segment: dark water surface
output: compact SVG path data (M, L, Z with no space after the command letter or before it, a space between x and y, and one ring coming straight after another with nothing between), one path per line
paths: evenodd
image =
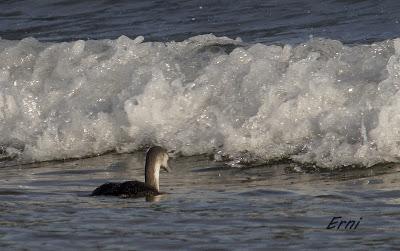
M396 185L400 182L400 168L396 165L340 172L305 173L293 164L282 164L249 168L238 168L226 167L222 163L212 162L202 157L179 158L172 161L173 173L161 173L161 187L167 194L152 202L147 202L143 199L123 199L111 197L88 197L89 193L97 186L107 181L118 181L130 179L143 180L143 153L130 155L111 155L62 163L45 163L26 166L2 168L0 186L0 244L4 250L145 250L255 250L278 249L319 249L332 250L351 247L354 251L375 248L396 248L400 243L399 235L400 213L400 191ZM333 216L340 216L347 220L362 220L356 230L326 230Z
M311 35L339 40L345 43L361 43L398 37L400 33L400 2L391 0L331 0L327 1L307 0L287 0L279 1L275 0L263 1L258 0L234 1L222 0L174 1L144 0L128 1L78 1L60 0L52 1L12 0L0 2L0 36L4 39L18 40L31 36L43 41L68 41L82 39L93 39L116 38L122 35L134 37L141 35L148 40L166 41L186 39L195 35L213 33L218 36L240 37L247 42L290 43L308 40Z

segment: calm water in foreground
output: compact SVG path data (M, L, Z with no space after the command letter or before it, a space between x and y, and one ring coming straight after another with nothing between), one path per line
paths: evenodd
M143 153L121 155L111 155L66 162L53 162L21 166L3 167L0 171L1 177L0 188L0 246L2 250L199 250L254 250L298 248L333 250L339 248L347 248L355 250L365 250L371 248L394 248L400 246L400 202L398 185L400 181L400 166L390 165L367 169L354 169L349 171L327 172L304 172L293 164L282 164L249 168L233 168L211 161L204 157L178 158L171 161L173 173L161 173L161 189L169 194L147 203L144 199L125 199L106 197L93 197L87 196L95 187L107 181L117 181L131 179L143 180ZM347 220L362 220L356 230L326 230L333 216L340 216Z

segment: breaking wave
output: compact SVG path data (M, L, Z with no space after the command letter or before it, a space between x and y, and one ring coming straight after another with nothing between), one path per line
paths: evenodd
M115 40L94 40L63 43L43 43L31 38L18 41L0 40L0 143L3 158L18 158L23 160L38 161L92 156L110 151L129 152L150 144L159 144L186 155L213 154L266 161L284 159L326 167L354 165L372 166L377 163L399 161L400 154L400 40L395 39L369 45L343 45L339 40L313 39L303 44L282 46L244 43L238 39L201 35L179 42L144 42L143 36L132 39L122 36Z

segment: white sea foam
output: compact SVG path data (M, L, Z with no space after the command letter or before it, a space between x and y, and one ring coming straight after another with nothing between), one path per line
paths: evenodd
M148 144L159 144L187 155L218 152L237 158L248 156L262 160L287 158L304 163L314 163L320 166L333 167L348 165L370 166L380 162L397 161L400 157L400 40L392 40L370 45L346 46L335 40L313 39L301 45L270 46L261 44L247 45L238 40L205 35L178 42L161 43L143 42L143 37L132 39L123 36L115 40L81 41L66 43L42 43L32 38L16 41L0 40L0 144L3 148L3 155L37 161L88 156L114 150L131 151Z

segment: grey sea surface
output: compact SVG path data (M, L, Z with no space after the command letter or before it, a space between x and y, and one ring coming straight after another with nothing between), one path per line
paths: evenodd
M62 162L50 162L1 168L0 193L0 244L2 250L221 250L314 249L335 250L339 248L348 248L353 250L382 249L394 249L400 245L400 201L399 197L400 165L388 165L366 169L348 169L341 171L321 171L303 170L293 162L253 167L230 167L221 162L214 162L203 156L174 158L171 162L173 173L161 173L161 190L167 193L150 202L143 199L124 199L116 197L90 197L90 193L95 187L108 181L143 180L144 153L138 152L133 154L111 154L92 158ZM344 220L361 221L356 229L326 229L333 217L340 217Z
M31 36L43 41L63 42L81 39L114 39L122 35L131 37L144 36L147 41L180 41L196 35L213 33L217 36L241 37L245 42L256 43L297 43L309 40L310 36L321 37L339 40L344 43L367 43L399 37L400 32L400 2L392 0L328 0L324 1L310 0L219 0L159 1L161 0L109 1L105 0L97 1L83 0L79 1L61 0L44 1L22 0L0 1L0 36L4 39L19 40Z

